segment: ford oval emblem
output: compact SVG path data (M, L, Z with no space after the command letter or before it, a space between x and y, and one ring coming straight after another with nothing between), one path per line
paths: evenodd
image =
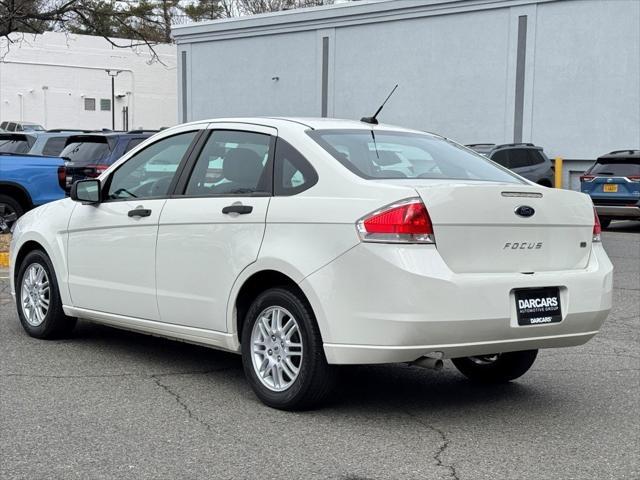
M534 215L535 211L532 207L528 206L518 206L515 211L516 215L520 216L521 217L530 217Z

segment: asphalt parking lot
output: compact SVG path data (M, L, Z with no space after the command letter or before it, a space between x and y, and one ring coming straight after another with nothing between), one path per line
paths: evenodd
M82 322L69 340L41 341L28 337L20 327L9 292L6 270L0 274L0 409L0 479L150 478L309 479L638 479L640 475L640 229L637 223L616 223L603 235L606 248L616 268L613 310L600 335L582 348L542 351L530 373L508 385L486 388L470 385L448 362L442 372L399 366L344 368L334 400L322 410L289 414L264 407L253 395L244 379L239 357L191 345L126 332Z

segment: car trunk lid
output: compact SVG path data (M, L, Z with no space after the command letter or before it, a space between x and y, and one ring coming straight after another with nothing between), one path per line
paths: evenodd
M587 265L593 233L594 215L591 202L584 196L568 191L524 185L508 184L485 184L478 182L462 184L445 183L415 186L427 209L432 220L437 247L444 260L454 272L462 273L499 272L534 272L584 269Z

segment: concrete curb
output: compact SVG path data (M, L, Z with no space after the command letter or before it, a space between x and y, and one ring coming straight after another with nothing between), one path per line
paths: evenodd
M9 253L7 252L0 252L0 268L9 268Z

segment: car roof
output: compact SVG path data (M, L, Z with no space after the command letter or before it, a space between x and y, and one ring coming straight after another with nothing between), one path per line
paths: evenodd
M613 151L607 154L601 155L597 160L636 160L640 159L640 150L636 149L629 149L625 150L619 150Z
M374 129L399 131L424 134L425 133L435 134L428 132L382 123L375 125L351 119L346 119L315 117L273 117L265 116L263 117L232 117L204 119L188 123L191 124L214 123L241 123L261 125L275 128L284 127L290 127L296 125L310 129L331 130L337 129L354 130L370 130Z

